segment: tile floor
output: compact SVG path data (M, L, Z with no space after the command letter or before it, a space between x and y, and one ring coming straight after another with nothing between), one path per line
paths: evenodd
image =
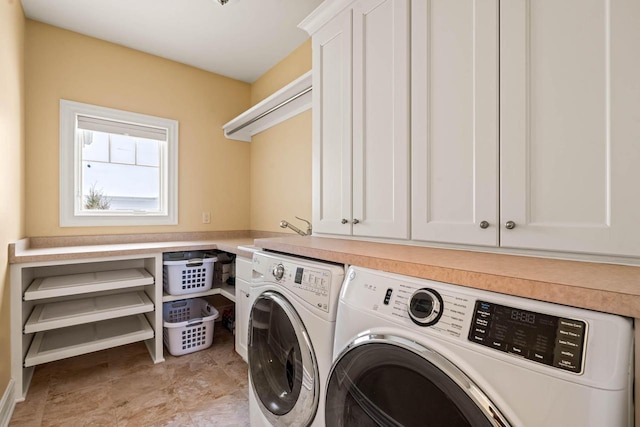
M37 368L25 402L17 404L9 427L68 426L181 426L249 426L247 366L234 349L233 335L216 323L212 348L175 358L165 350L165 362L154 365L143 343L138 343L41 365Z

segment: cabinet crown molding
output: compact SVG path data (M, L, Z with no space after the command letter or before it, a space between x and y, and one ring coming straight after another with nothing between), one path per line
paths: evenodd
M354 0L326 0L320 5L297 26L299 28L305 31L310 35L312 35L343 10L356 1Z

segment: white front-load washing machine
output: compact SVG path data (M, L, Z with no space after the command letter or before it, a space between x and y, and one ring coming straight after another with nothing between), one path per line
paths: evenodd
M324 426L324 390L333 355L333 344L338 297L344 277L344 266L272 253L256 252L253 257L253 275L250 287L250 314L248 344L250 421L252 427L273 426Z
M633 333L631 320L617 316L426 280L351 267L341 291L336 327L334 360L326 390L325 421L328 426L415 426L446 427L464 426L581 427L627 427L633 425L632 385L633 377L632 361Z

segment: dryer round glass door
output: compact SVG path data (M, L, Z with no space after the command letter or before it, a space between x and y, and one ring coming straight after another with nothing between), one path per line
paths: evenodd
M269 291L262 293L255 301L250 312L248 350L249 372L253 389L262 412L271 423L277 425L306 425L314 418L319 402L319 376L314 352L301 319L291 304L279 293Z
M361 336L339 356L331 371L326 394L325 419L327 426L344 426L467 427L485 427L506 426L510 425L477 386L456 367L437 353L402 338L378 335Z

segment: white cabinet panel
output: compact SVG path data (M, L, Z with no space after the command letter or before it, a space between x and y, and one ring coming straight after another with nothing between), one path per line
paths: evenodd
M413 0L412 5L411 27L412 125L412 239L430 241L490 245L498 245L497 217L498 165L498 12L497 1L481 1ZM486 221L487 228L480 228L481 221Z
M321 233L351 234L351 169L352 165L351 148L351 11L347 10L330 22L314 35L312 42L314 71L313 76L313 185L313 221L314 231Z
M408 238L409 130L409 21L408 0L361 0L353 4L353 211L353 219L359 221L353 225L353 236Z
M248 359L247 351L248 329L248 324L250 311L249 302L250 281L252 277L252 259L237 256L236 261L236 280L235 284L236 290L235 346L236 351L246 362Z
M408 239L409 143L409 19L408 0L361 0L353 3L313 34L314 93L313 191L313 216L314 232L319 233Z
M245 361L248 361L247 347L248 337L248 323L250 311L249 300L249 283L236 277L237 298L236 299L236 313L235 336L235 343L236 351Z
M501 2L500 54L501 192L502 246L566 251L634 255L640 254L640 200L637 189L640 178L640 87L637 71L640 67L640 50L635 41L640 40L640 3L636 1L575 0L559 2L549 0L521 1ZM505 221L513 221L516 226L511 231L504 228Z

